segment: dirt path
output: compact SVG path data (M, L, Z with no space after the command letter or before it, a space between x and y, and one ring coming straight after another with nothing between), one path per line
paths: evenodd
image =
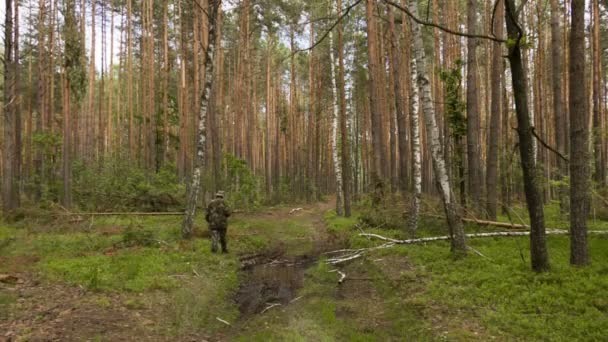
M0 312L0 335L0 341L131 341L135 340L156 341L173 341L177 339L162 325L166 322L164 307L150 305L149 299L155 296L158 301L157 294L146 292L139 294L117 292L113 293L92 291L80 286L76 287L58 283L50 283L37 275L34 261L27 271L11 273L11 279L0 282ZM284 231L287 237L274 240L267 251L253 255L240 256L242 268L239 289L233 299L238 307L243 320L279 305L286 307L297 298L298 290L302 287L306 268L314 264L320 254L336 245L334 237L327 233L323 218L324 212L334 206L332 202L301 206L298 210L294 208L271 210L266 212L240 215L240 220L255 222L257 219L270 220L285 226L284 230L294 229L298 231L298 237L289 238L291 231ZM230 339L232 327L217 334L209 335L204 332L180 332L177 340L223 340ZM267 234L261 228L256 234ZM235 236L242 233L236 231L230 231Z

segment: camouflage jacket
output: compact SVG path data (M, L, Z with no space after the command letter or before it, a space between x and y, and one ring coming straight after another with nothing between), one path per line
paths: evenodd
M227 225L227 218L231 215L231 211L227 204L225 203L223 199L214 199L208 205L205 218L209 225L211 229L226 229Z

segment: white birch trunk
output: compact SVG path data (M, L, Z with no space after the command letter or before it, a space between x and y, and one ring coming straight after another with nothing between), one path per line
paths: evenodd
M439 135L439 130L436 122L430 82L426 70L426 59L420 25L410 20L412 29L413 50L418 71L416 80L421 92L421 103L424 114L426 126L431 152L433 162L434 176L437 182L438 191L443 202L448 224L449 231L451 238L451 248L453 252L466 254L466 247L464 231L460 216L458 205L452 193ZM413 1L409 5L410 10L413 15L417 17L417 2Z
M221 6L221 0L210 0L209 5L208 26L209 30L208 39L208 45L205 54L205 82L201 96L199 116L199 123L197 133L197 146L195 160L195 166L188 195L182 228L182 238L189 239L192 235L192 228L201 185L201 176L204 165L205 157L206 135L206 119L209 106L209 100L213 77L215 45L216 44L217 22L216 24L218 10Z
M338 147L337 132L339 108L338 103L337 87L336 83L335 62L333 43L333 37L332 32L329 33L330 53L330 64L332 84L333 107L332 130L332 159L333 161L336 179L336 211L338 216L343 216L343 198L342 175L342 171L340 161L338 154Z
M421 169L420 135L419 118L419 97L418 86L416 82L418 75L415 61L411 60L411 67L412 90L411 97L411 124L413 144L412 146L413 160L412 168L414 191L412 203L409 215L408 229L413 236L415 235L417 228L420 206L422 188Z

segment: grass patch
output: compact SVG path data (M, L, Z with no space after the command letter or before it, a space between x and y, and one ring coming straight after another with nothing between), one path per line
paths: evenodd
M468 257L456 260L451 257L449 242L443 241L420 245L397 246L368 254L365 259L369 266L366 272L367 277L383 279L374 281L374 286L385 302L391 322L403 319L402 325L410 325L408 317L421 317L407 313L411 306L423 308L422 318L434 326L435 338L453 340L487 339L494 338L513 340L602 340L608 328L608 302L602 298L608 289L608 237L589 235L589 245L592 264L585 268L576 268L569 266L569 240L567 236L548 236L548 247L552 268L549 273L537 274L531 271L529 263L529 241L528 237L469 239L467 244L484 254L486 258L470 253ZM376 271L369 259L407 260L415 266L410 270L398 272L400 285L390 281L385 277L375 277ZM419 230L419 236L446 235L445 223L440 220L422 219ZM552 205L547 208L548 224L555 228L567 228L567 222L557 218L559 208ZM350 240L353 247L368 247L378 245L381 241L373 241L360 237L354 230ZM400 230L375 228L366 231L389 237L399 237L403 234ZM493 228L466 225L467 232L488 231ZM590 229L608 229L608 222L597 221ZM418 288L418 292L412 297L412 288ZM443 318L433 322L433 316ZM331 222L332 216L326 216Z
M15 296L16 295L14 295L10 293L0 292L0 320L8 319L10 315L11 307L16 301L17 300Z

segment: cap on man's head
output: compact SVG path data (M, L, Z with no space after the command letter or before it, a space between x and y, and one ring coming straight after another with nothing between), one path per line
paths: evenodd
M215 195L215 197L220 198L224 198L224 191L218 191Z

